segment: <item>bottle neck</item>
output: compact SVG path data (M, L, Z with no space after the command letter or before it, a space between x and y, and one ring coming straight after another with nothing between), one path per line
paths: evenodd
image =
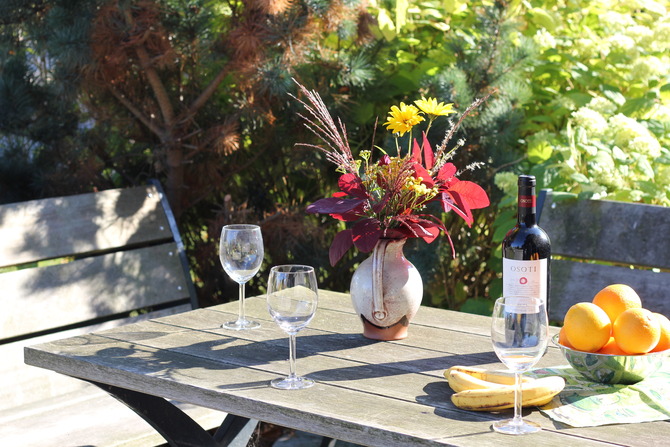
M520 186L518 193L518 222L520 225L524 225L528 227L536 225L536 203L535 186Z

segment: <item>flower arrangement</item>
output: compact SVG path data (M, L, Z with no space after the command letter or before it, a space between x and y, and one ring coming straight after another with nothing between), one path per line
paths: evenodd
M420 238L429 243L435 240L442 231L447 237L455 257L455 249L447 229L439 218L426 212L426 206L432 202L439 202L445 212L454 211L471 227L473 220L472 210L486 207L490 203L486 191L475 183L458 179L458 169L449 160L456 149L465 143L460 140L452 150L447 150L447 145L464 118L488 97L476 100L450 128L441 144L433 151L427 138L428 131L436 118L454 113L453 105L440 102L433 98L417 100L414 105L402 103L392 107L384 126L395 135L394 155L382 147L361 151L358 160L354 159L347 138L346 128L339 119L335 122L318 93L298 85L307 102L297 99L306 109L308 116L300 115L309 129L323 141L324 145L300 144L321 150L341 174L338 184L340 190L331 197L318 200L306 208L307 213L325 213L338 220L353 223L352 227L339 232L333 240L329 253L331 265L335 265L353 245L362 252L371 252L380 238L402 239L407 238ZM425 122L427 117L428 125L419 142L412 134L418 124ZM399 138L409 132L409 147L405 150L399 146ZM374 149L382 153L378 161L371 160Z

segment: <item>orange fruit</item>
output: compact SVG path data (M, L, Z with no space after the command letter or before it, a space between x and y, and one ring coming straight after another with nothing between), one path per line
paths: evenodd
M567 312L564 319L564 329L566 333L567 340L576 350L588 352L595 352L602 348L610 339L612 326L608 316L605 311L593 303L587 302L581 302L573 305Z
M621 355L627 355L616 343L614 337L610 337L610 339L601 349L597 351L598 354Z
M613 325L613 335L618 346L624 351L629 354L643 354L648 352L655 347L659 342L661 334L661 324L659 320L651 311L641 308L632 308L621 313Z
M658 313L652 314L658 319L661 327L661 333L659 341L657 345L649 352L657 352L666 350L670 348L670 321L667 317L662 314Z
M559 332L558 343L563 346L573 349L573 347L569 342L567 338L565 329L562 327Z
M642 308L641 300L637 293L630 286L623 284L613 284L604 288L595 295L592 302L600 307L606 312L612 323L614 323L620 314L626 310L632 308Z

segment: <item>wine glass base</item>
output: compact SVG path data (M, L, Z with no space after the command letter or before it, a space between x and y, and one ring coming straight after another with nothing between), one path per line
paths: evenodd
M314 380L304 377L296 377L292 378L278 378L271 381L270 383L273 388L293 390L298 389L303 389L311 387L315 384Z
M493 427L494 431L505 434L516 435L528 434L537 432L541 430L541 427L537 424L533 422L522 421L518 422L513 419L507 419L494 422Z
M246 320L235 320L237 321L232 321L224 323L221 327L226 329L237 330L245 330L256 329L261 327L260 323L254 321Z

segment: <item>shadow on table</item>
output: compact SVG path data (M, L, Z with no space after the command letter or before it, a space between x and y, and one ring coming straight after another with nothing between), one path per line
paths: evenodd
M190 374L190 368L223 371L244 367L255 367L280 374L286 373L285 361L288 357L288 337L259 340L248 340L222 336L213 332L205 333L206 339L195 343L178 344L169 338L180 337L179 331L128 331L122 334L114 334L117 339L123 339L127 347L105 347L111 340L100 339L96 342L87 338L75 338L63 343L76 344L77 340L90 345L83 350L91 353L86 356L98 365L111 364L116 368L140 371L157 377L174 378ZM457 364L472 365L495 362L496 358L494 352L484 352L476 354L451 354L428 350L421 351L426 357L394 361L393 357L402 357L402 350L408 350L408 356L416 353L416 348L396 344L392 345L393 356L380 342L367 339L358 334L316 334L298 336L297 344L299 369L301 360L316 355L323 356L324 369L309 372L309 376L320 382L333 382L388 377L412 373L431 372ZM220 386L233 389L267 386L267 381L252 381ZM329 364L337 365L349 361L351 366L327 368ZM170 346L168 350L155 349L164 344ZM331 354L339 351L337 358Z
M363 363L353 366L321 370L310 373L310 377L323 382L329 382L357 380L386 377L411 373L428 373L447 368L452 365L475 365L495 361L495 354L491 352L474 354L447 354L409 360Z

